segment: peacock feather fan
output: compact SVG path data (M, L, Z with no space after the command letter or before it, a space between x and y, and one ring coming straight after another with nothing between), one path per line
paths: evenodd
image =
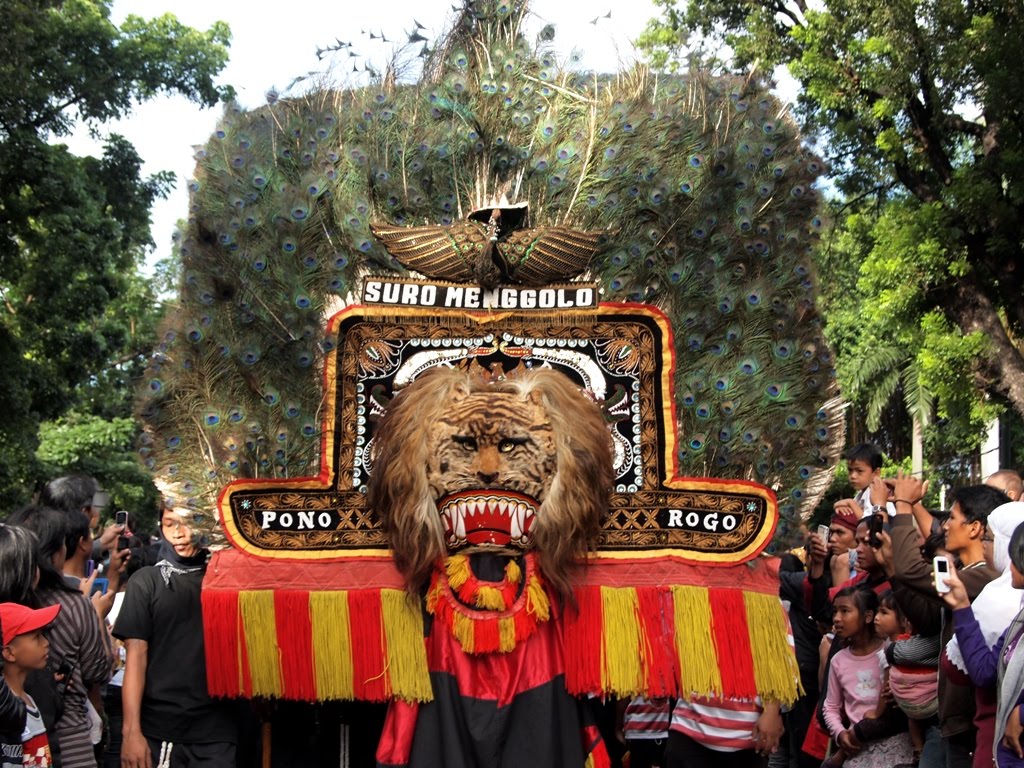
M782 519L775 543L787 545L826 487L844 436L831 355L821 333L811 256L822 224L815 185L823 165L802 143L795 125L759 77L717 77L698 71L670 78L639 66L609 76L577 71L557 60L546 34L531 44L521 31L527 4L508 0L476 0L457 14L446 37L425 57L419 82L404 83L391 68L367 86L318 90L298 98L280 98L252 112L229 106L215 135L198 152L188 220L178 241L183 273L180 295L149 369L139 406L147 427L140 453L179 504L205 514L219 489L231 478L309 476L318 465L325 316L340 307L364 274L402 273L406 269L375 238L370 224L450 226L500 199L528 204L530 226L603 233L586 275L602 284L604 301L638 301L661 307L673 321L676 349L676 408L681 475L752 478L778 491Z

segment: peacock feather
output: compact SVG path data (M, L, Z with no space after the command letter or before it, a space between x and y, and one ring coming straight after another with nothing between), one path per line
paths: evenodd
M525 2L475 0L456 14L450 32L424 56L420 80L405 84L392 68L368 86L318 90L249 111L230 106L210 141L198 150L188 221L179 238L183 277L178 302L151 362L139 406L147 427L140 453L181 505L204 511L226 481L241 477L289 477L314 474L319 462L325 315L340 307L365 274L418 272L446 279L537 284L565 263L584 270L603 287L603 299L658 305L672 320L677 350L676 404L680 475L752 478L777 490L783 515L776 542L786 543L826 486L844 435L831 355L822 335L811 257L822 225L815 186L823 165L804 145L793 122L759 77L718 77L699 71L671 78L638 66L609 76L575 70L556 59L547 34L532 43L522 34ZM503 199L529 213L508 226L491 213Z

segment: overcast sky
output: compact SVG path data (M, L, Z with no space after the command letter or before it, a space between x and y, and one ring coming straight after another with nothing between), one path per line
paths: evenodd
M268 89L284 90L294 78L333 68L333 79L340 82L356 77L351 74L352 62L368 61L380 69L395 47L390 41L406 41L414 19L426 28L422 34L432 40L445 30L453 9L450 0L374 0L330 2L304 0L270 3L235 0L115 0L113 17L118 24L128 13L150 18L170 12L187 25L206 30L214 20L227 21L233 33L229 62L220 79L234 86L242 105L250 108L263 104ZM129 119L104 127L105 132L120 132L132 142L144 160L146 174L169 169L177 175L177 185L170 197L153 207L153 237L157 247L148 262L168 256L175 223L187 213L186 181L194 171L193 145L205 144L214 128L221 109L202 110L181 98L162 97L140 105ZM578 51L582 68L611 72L638 59L632 43L656 11L651 0L601 0L599 5L572 0L536 0L532 4L531 32L549 23L556 25L556 43L563 56ZM318 60L315 51L339 38L350 43L362 57L352 60L346 53ZM65 140L77 154L97 153L96 145L84 130ZM368 38L371 32L388 38L387 44Z

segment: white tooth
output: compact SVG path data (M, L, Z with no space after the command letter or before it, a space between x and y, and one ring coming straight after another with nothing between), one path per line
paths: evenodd
M498 501L498 509L501 514L504 515L506 514L508 507L508 501L503 499Z
M456 537L460 540L464 540L466 535L465 530L465 524L463 515L459 514L456 518L454 531Z
M522 530L519 519L517 515L512 515L510 521L510 527L511 539L514 541L518 541L522 535Z
M524 530L525 518L525 506L522 504L517 504L513 518L515 521L515 526L518 528L521 535Z
M472 500L466 504L466 511L467 515L471 517L475 515L476 513L477 502L474 500Z
M461 516L465 516L467 508L466 502L460 500L457 505L458 511Z

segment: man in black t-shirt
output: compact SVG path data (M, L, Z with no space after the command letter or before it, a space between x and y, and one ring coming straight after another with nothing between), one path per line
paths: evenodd
M207 691L200 591L209 553L194 545L191 530L173 509L163 509L160 523L164 539L159 563L141 569L130 579L113 634L125 642L127 656L122 694L123 711L122 767L127 768L152 768L158 765L174 768L233 768L238 727L229 704L212 700Z

